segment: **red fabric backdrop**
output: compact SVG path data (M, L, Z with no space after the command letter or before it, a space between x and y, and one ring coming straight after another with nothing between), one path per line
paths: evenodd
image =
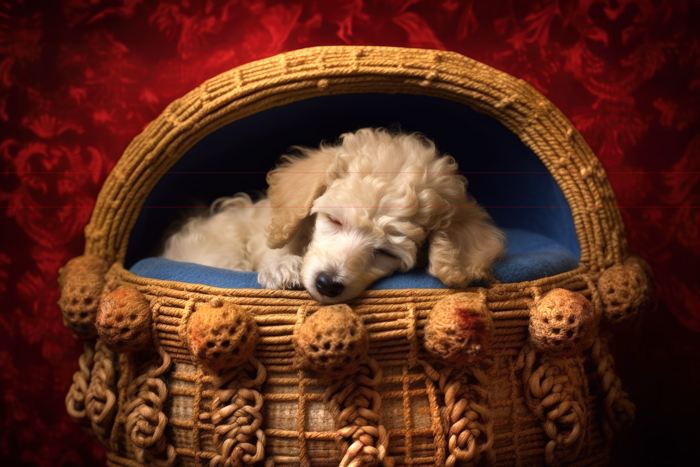
M593 0L460 2L455 0L359 0L321 1L229 0L217 1L122 0L0 1L0 281L0 398L0 455L11 465L99 465L105 456L97 441L83 433L66 415L63 402L81 347L61 325L56 278L58 266L83 251L83 230L102 182L131 139L169 103L207 79L235 66L286 51L314 45L365 44L446 49L456 51L528 81L549 98L580 130L602 162L617 194L632 247L651 263L658 278L660 306L655 314L623 333L615 352L624 385L638 405L638 424L616 449L616 463L675 462L698 438L689 417L699 419L697 396L700 392L700 267L700 3L695 0Z

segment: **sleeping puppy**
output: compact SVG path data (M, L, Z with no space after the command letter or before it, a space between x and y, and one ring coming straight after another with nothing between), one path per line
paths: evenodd
M305 288L312 297L322 304L338 303L354 298L379 278L414 268L427 247L428 272L450 287L465 287L474 281L488 276L492 263L504 253L504 234L494 226L489 216L466 192L466 179L457 173L457 164L452 157L439 155L433 142L417 134L394 134L382 129L367 128L342 135L339 145L322 145L319 149L297 148L299 155L284 156L280 165L268 174L268 197L255 203L245 194L216 200L209 216L192 218L167 241L163 258L223 268L258 272L258 280L263 287L277 289Z

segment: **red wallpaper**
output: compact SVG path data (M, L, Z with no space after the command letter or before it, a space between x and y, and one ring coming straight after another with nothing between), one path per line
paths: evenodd
M316 1L232 0L216 1L124 0L3 0L0 4L0 314L0 454L11 465L99 465L105 454L96 441L83 433L66 415L63 402L81 347L61 325L56 278L58 266L82 252L84 228L101 183L130 140L170 102L207 79L240 64L290 50L314 45L365 44L434 48L456 51L526 80L540 90L571 119L600 158L617 193L632 247L651 263L658 277L659 310L622 334L615 354L626 388L638 405L638 426L617 448L616 464L639 465L662 460L673 463L698 438L689 418L699 416L700 368L700 162L700 4L695 0L573 0L547 1L365 0Z

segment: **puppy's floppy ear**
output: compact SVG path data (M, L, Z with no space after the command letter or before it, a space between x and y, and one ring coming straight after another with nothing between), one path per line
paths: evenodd
M333 179L337 178L337 174L331 171L336 165L337 148L331 147L322 147L318 149L296 148L302 151L302 156L283 156L283 163L268 174L267 181L269 186L268 194L272 207L272 219L267 231L267 245L271 248L280 248L287 244L308 216L315 199L322 195Z
M473 281L484 278L489 274L492 263L504 254L505 246L505 234L493 224L489 215L468 195L463 191L457 199L445 200L454 207L444 210L447 214L438 228L429 235L429 273L438 278L448 287L466 287Z

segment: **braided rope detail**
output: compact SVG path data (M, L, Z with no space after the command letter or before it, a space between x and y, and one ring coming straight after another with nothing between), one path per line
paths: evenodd
M489 408L490 392L485 388L487 380L484 371L476 366L472 366L461 369L456 369L452 367L447 367L440 371L438 383L440 390L444 393L445 405L440 411L447 436L448 449L450 454L445 463L445 467L453 467L459 462L480 461L482 454L490 465L496 461L493 446L493 422Z
M381 421L379 410L381 406L381 397L375 389L382 380L382 371L374 358L368 356L365 362L354 375L348 376L337 381L325 391L324 398L334 419L340 439L340 447L343 457L338 467L358 467L372 464L381 463L385 466L393 466L393 458L387 457L389 438L388 433Z
M114 391L116 387L115 369L114 365L115 355L102 340L98 339L95 344L94 363L85 400L86 414L96 435L101 442L105 444L109 441L110 432L116 411L116 395Z
M595 376L600 383L605 396L603 402L603 430L607 439L611 440L614 434L634 423L636 407L630 400L627 392L622 389L622 383L615 371L614 357L609 353L606 339L597 338L590 351L590 358L596 368Z
M147 372L140 375L132 381L127 391L130 402L126 410L128 414L126 422L126 431L136 447L136 454L137 460L159 467L170 467L174 465L176 460L175 448L167 442L164 433L168 420L163 410L168 394L167 386L161 377L171 365L171 358L167 353L161 350L162 362L160 366L154 363Z
M65 399L66 409L70 417L76 422L86 426L89 425L86 410L86 395L88 391L92 369L94 362L94 341L84 341L83 353L79 358L79 369L73 374L73 383L69 389Z
M262 426L263 422L263 397L260 391L267 376L267 370L258 360L251 356L247 364L242 366L218 379L214 384L219 388L215 392L211 406L211 412L201 414L202 419L210 418L215 427L213 441L217 454L210 461L210 467L236 467L255 464L264 460L266 439Z
M582 448L585 437L587 419L582 395L579 388L582 382L573 372L569 360L544 355L538 363L538 352L527 343L518 356L515 367L516 371L522 370L525 400L532 413L539 419L545 432L550 439L545 448L545 463L550 466L558 466L574 460Z

